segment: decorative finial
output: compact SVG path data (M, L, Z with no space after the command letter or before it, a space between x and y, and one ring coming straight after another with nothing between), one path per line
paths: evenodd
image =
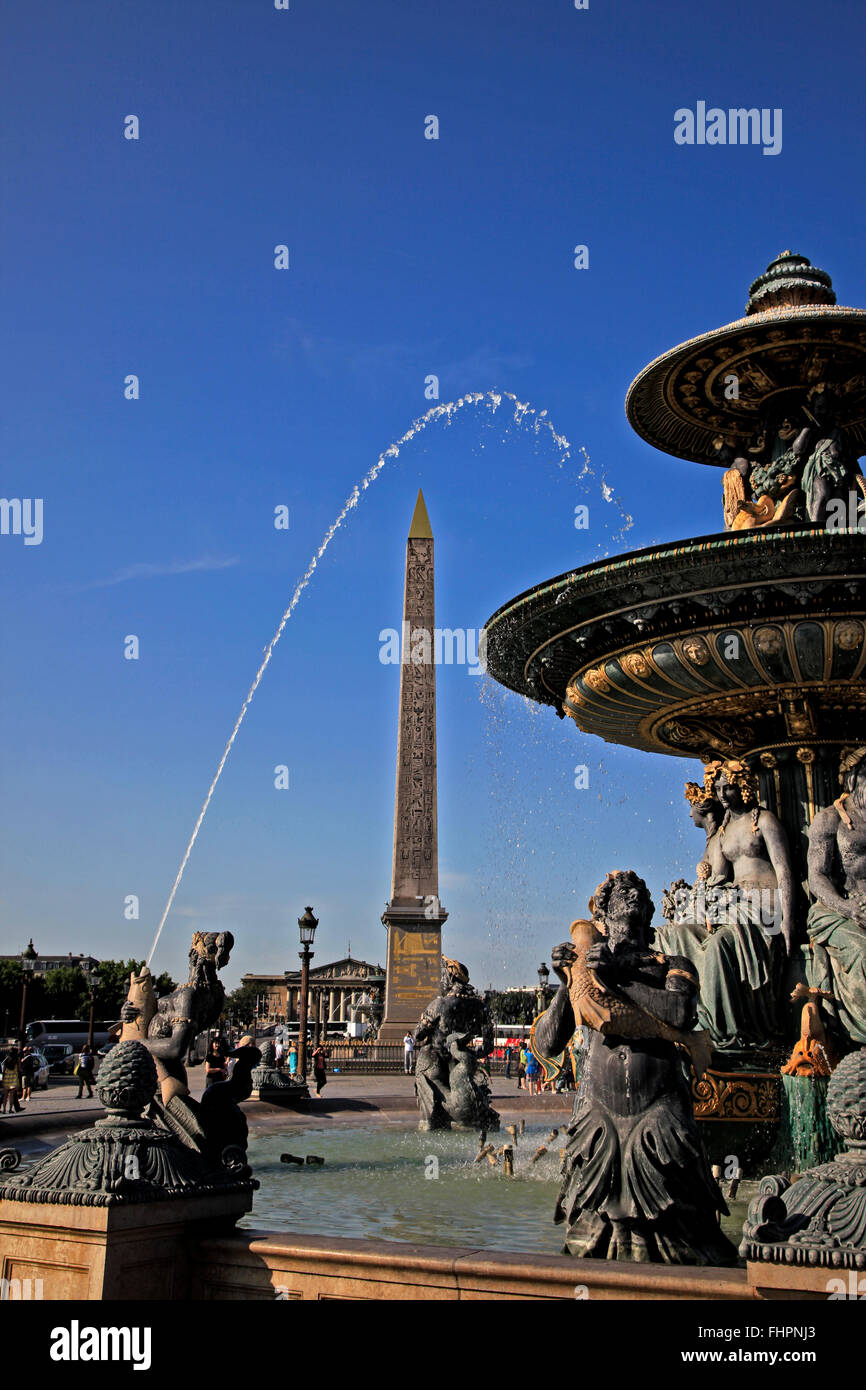
M751 285L746 310L747 315L765 312L770 309L792 308L803 305L835 305L836 299L829 273L811 265L809 258L785 249Z

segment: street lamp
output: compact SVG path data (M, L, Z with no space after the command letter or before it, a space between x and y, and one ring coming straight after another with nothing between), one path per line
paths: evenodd
M314 955L310 948L314 941L318 921L313 914L312 908L307 905L303 916L298 921L302 951L298 953L302 962L299 1013L298 1074L306 1079L307 1067L307 1033L309 974L309 964Z
M537 996L539 1012L543 1011L547 1006L548 988L548 984L550 972L545 962L542 962L538 970L538 977L539 987Z
M23 972L22 987L22 999L19 1026L19 1041L23 1045L25 1041L25 1015L27 988L33 974L38 954L35 949L31 938L27 947L21 954L20 958Z
M95 962L87 966L81 966L89 989L89 1013L88 1046L92 1051L93 1045L95 994L99 979L99 968Z

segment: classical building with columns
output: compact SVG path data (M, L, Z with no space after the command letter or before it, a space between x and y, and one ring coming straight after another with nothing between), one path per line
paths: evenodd
M349 956L332 963L310 968L309 979L308 1015L311 1025L318 1021L330 1028L360 1019L355 1011L363 996L383 997L386 976L383 966L357 960ZM274 1022L298 1022L302 972L298 970L274 974L244 974L240 982L262 996L260 1016Z

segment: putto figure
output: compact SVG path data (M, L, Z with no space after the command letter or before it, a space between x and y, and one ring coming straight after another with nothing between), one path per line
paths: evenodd
M809 888L815 900L808 913L807 928L813 949L809 984L834 996L840 1023L852 1043L866 1045L866 745L843 752L840 768L841 794L832 804L816 815L809 832L808 874Z
M466 965L442 956L447 983L444 993L436 997L424 1012L414 1035L416 1047L415 1094L421 1117L419 1127L428 1130L456 1127L487 1131L499 1129L499 1115L490 1105L488 1079L481 1062L493 1049L493 1029L487 1004L470 984ZM481 1040L480 1046L473 1049L472 1042L478 1036Z
M572 942L554 947L551 962L563 984L535 1027L535 1038L545 1056L562 1052L580 1023L590 1039L568 1134L561 1188L554 1219L567 1225L564 1253L581 1257L675 1264L725 1264L734 1261L737 1253L718 1226L718 1214L728 1212L710 1168L695 1124L685 1062L690 1054L699 1076L709 1056L704 1035L696 1032L697 974L688 960L651 951L653 904L645 883L631 870L609 873L588 903L592 920L572 923Z

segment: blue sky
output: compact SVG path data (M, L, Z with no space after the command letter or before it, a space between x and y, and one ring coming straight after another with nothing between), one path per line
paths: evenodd
M153 964L183 974L190 929L232 929L238 942L227 976L294 966L298 915L312 902L321 921L316 957L385 959L381 911L389 892L398 671L379 662L379 631L399 624L405 535L420 484L436 535L438 624L473 629L521 589L606 553L720 529L720 474L655 453L626 426L622 401L633 375L667 347L742 314L749 283L785 247L804 253L832 274L840 303L866 305L862 168L864 19L849 3L660 3L452 0L424 6L402 0L294 0L285 12L262 0L48 3L5 7L2 85L3 495L44 500L42 545L0 535L4 832L0 865L0 947L145 955L206 791L248 687L299 577L353 485L426 408L425 377L439 376L441 402L496 387L544 410L573 448L564 465L546 435L481 406L427 429L390 462L329 549L275 652L217 789ZM456 667L441 667L438 687L441 898L450 913L444 949L467 962L478 985L528 981L609 867L635 867L656 894L701 857L681 793L696 764L612 748ZM673 111L697 103L783 109L783 148L676 146ZM622 540L620 511L600 495L603 474L635 522ZM573 788L575 764L590 766L590 788ZM590 506L590 530L574 530L578 502ZM276 505L290 507L290 530L273 529ZM140 400L123 399L127 374L140 377ZM123 659L127 634L139 636L140 660ZM589 246L589 269L573 268L574 245ZM275 245L289 246L290 269L274 269ZM289 766L290 789L274 789L275 765ZM139 116L140 139L123 138L126 115ZM123 917L128 894L140 897L139 921ZM423 138L427 115L439 116L439 140ZM579 480L584 446L596 476Z

